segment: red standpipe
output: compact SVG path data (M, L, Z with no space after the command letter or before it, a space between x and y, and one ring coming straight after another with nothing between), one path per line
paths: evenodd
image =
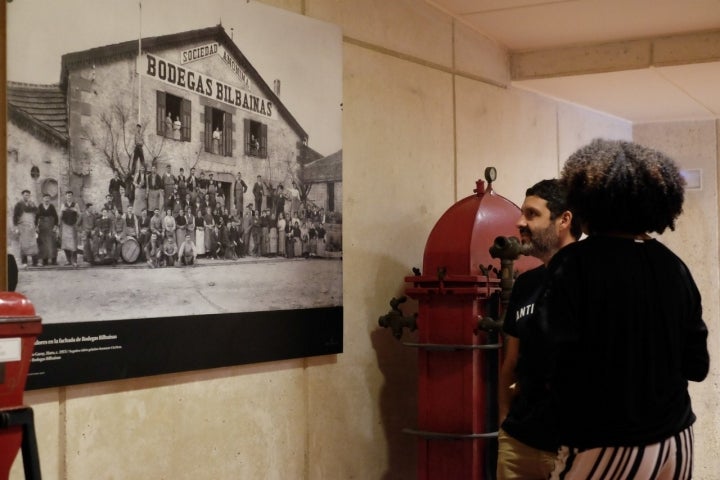
M34 344L37 337L42 331L41 318L35 314L35 310L31 302L21 294L13 292L0 292L0 413L14 410L23 407L23 397ZM0 478L8 478L10 470L20 448L22 440L22 426L10 426L0 429Z
M491 184L478 180L475 194L460 200L445 212L430 233L424 253L422 274L406 277L406 295L418 301L417 328L419 341L405 345L417 348L419 366L418 427L404 432L417 436L419 445L418 476L419 480L478 479L495 479L497 443L497 389L501 344L499 332L478 329L479 319L497 314L500 285L499 270L489 251L497 237L516 235L516 222L521 212L516 205L493 191ZM537 266L537 261L529 257L520 257L515 264L516 271L524 271ZM485 173L489 183L493 180Z

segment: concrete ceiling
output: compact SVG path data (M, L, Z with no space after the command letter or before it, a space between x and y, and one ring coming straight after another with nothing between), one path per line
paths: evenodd
M446 12L467 26L496 41L509 51L513 86L605 113L635 123L684 120L720 119L720 0L425 0L430 4Z

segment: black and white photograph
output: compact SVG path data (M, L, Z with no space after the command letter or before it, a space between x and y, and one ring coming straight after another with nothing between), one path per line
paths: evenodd
M63 382L47 378L53 367L108 352L128 363L134 354L133 338L142 338L142 350L152 349L153 335L184 345L183 335L196 342L198 325L214 325L197 351L213 350L213 342L227 342L227 336L247 335L256 323L272 331L273 318L282 325L329 317L329 352L342 349L342 34L339 27L251 1L17 0L7 4L7 248L19 267L17 290L32 302L45 328L34 353L29 383L40 376L40 387ZM207 365L198 357L196 368L224 364L222 358ZM137 374L163 372L155 365ZM184 370L170 361L167 371ZM256 360L274 359L270 351ZM124 366L119 376L134 375ZM256 361L251 357L224 363ZM273 338L274 332L252 339ZM278 358L297 354L278 352Z

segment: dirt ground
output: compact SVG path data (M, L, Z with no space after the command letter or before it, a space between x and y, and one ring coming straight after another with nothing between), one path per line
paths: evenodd
M249 257L236 260L211 260L199 259L197 266L150 268L145 264L98 266L82 265L78 268L59 266L21 268L16 291L27 296L45 323L63 323L83 321L113 320L257 311L296 309L342 305L342 258L279 258Z

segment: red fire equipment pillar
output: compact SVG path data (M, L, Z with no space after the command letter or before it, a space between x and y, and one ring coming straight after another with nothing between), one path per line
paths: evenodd
M18 293L8 292L0 292L0 478L7 478L15 458L22 444L23 450L23 460L26 478L40 478L40 470L35 437L32 409L23 405L23 396L34 343L42 328L40 317L36 316L34 307L27 298Z
M516 205L493 191L494 169L488 168L485 175L488 183L478 180L475 194L460 200L445 212L431 232L425 247L422 273L407 277L406 295L418 300L418 313L414 319L398 316L397 304L404 300L392 299L393 312L379 319L382 326L393 327L393 332L399 339L403 326L418 330L418 342L404 344L418 349L419 361L418 427L404 431L417 437L419 444L418 479L423 480L494 479L497 447L497 387L501 345L498 322L488 329L485 325L500 317L503 286L512 285L513 265L508 272L505 263L498 268L497 254L490 254L490 246L502 250L517 230L515 225L521 211ZM518 270L523 271L538 265L534 259L523 257L513 264Z

